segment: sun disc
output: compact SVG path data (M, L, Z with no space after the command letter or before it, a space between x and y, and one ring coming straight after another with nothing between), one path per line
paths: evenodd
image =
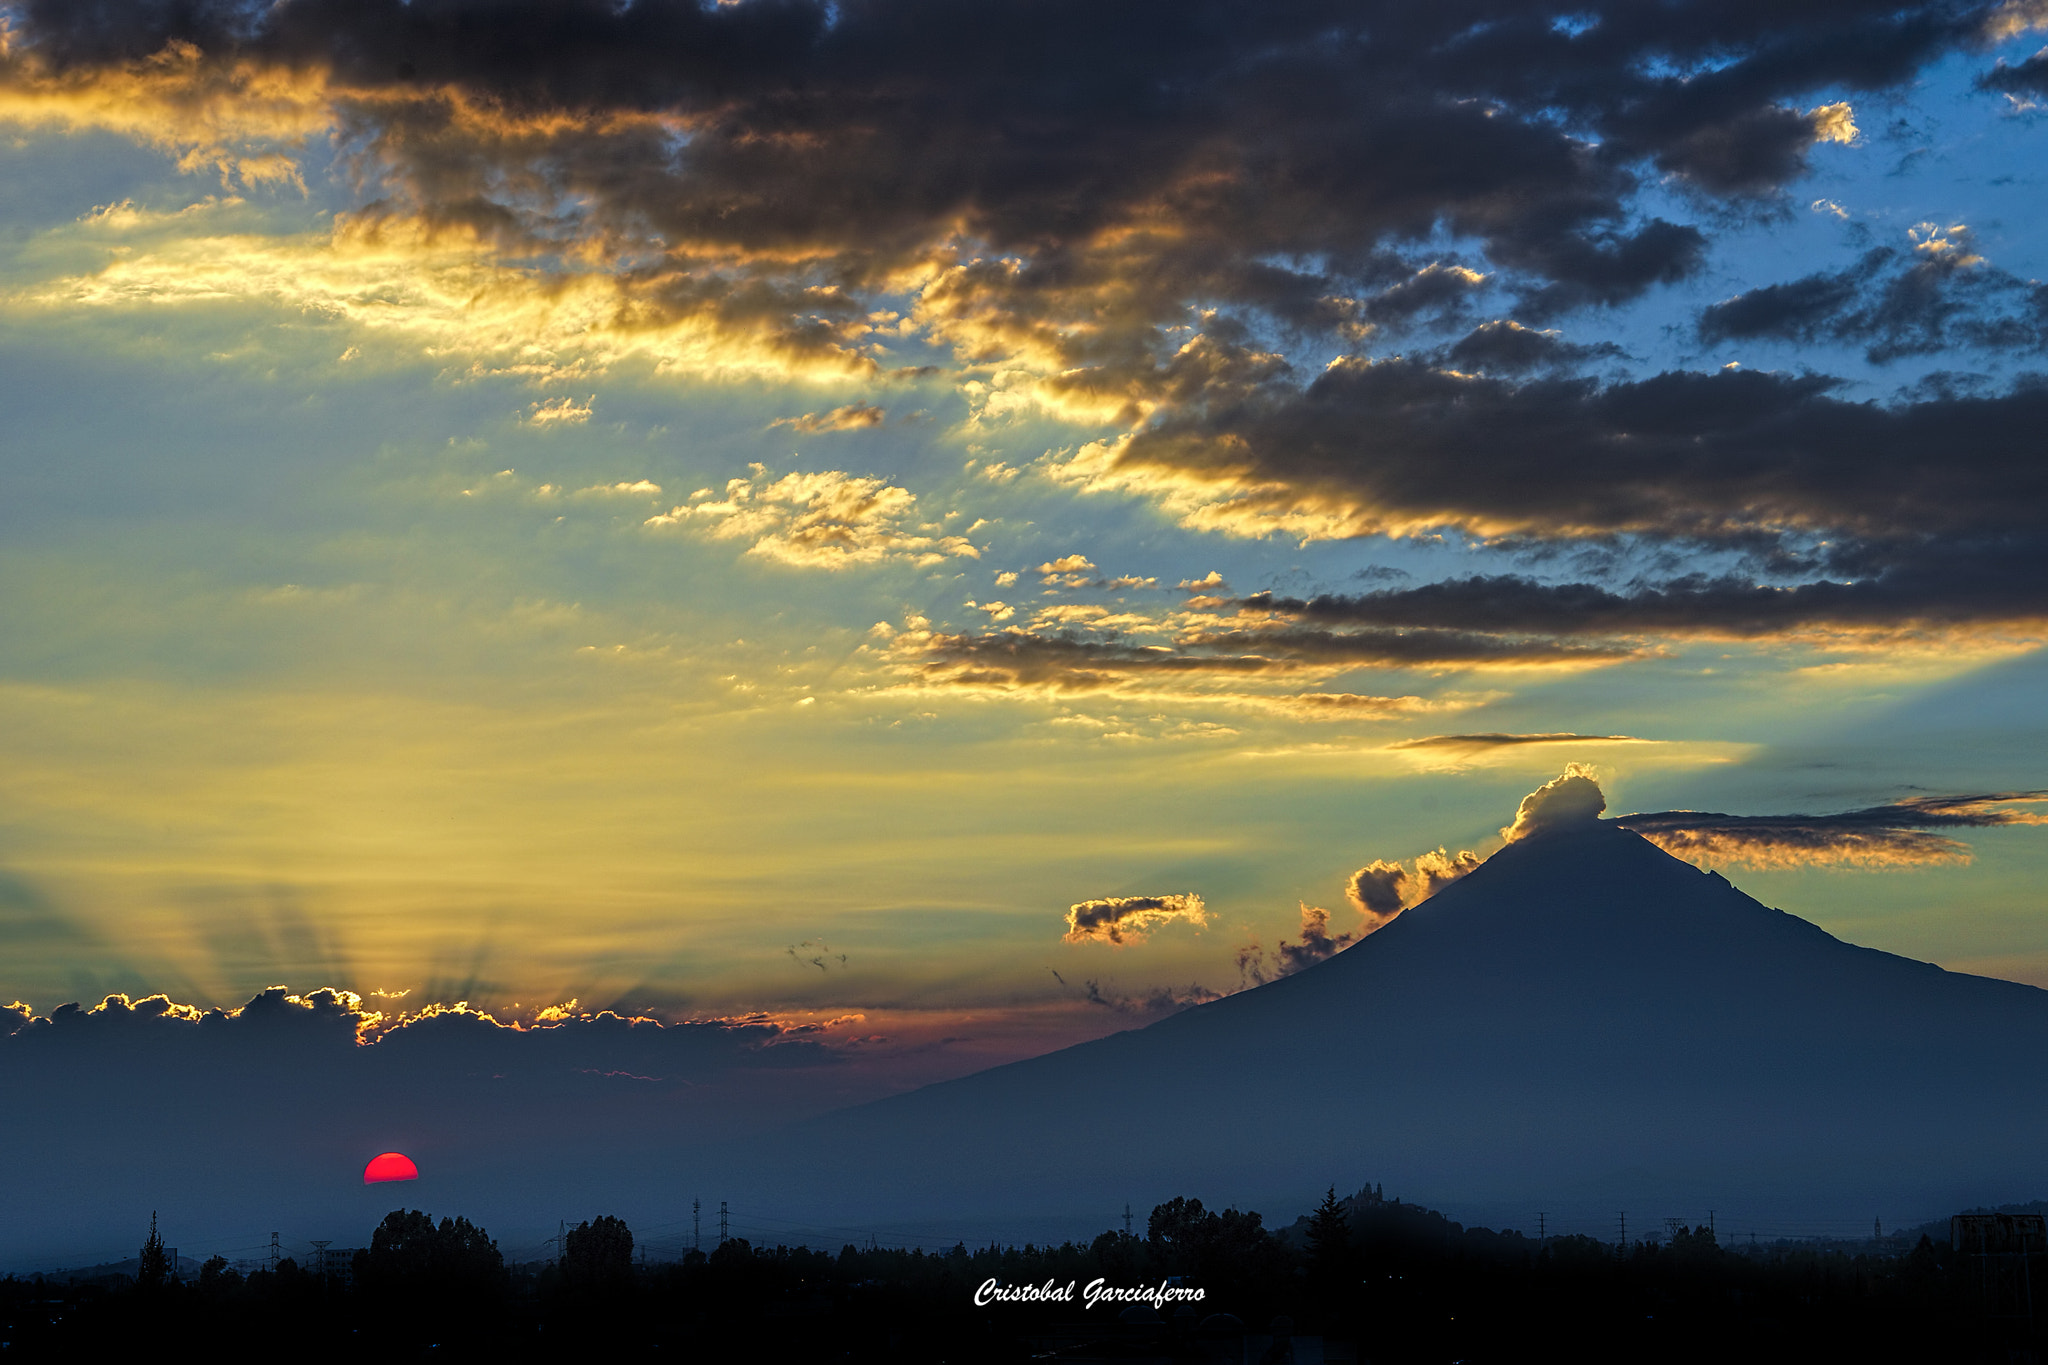
M414 1162L402 1153L386 1152L375 1157L364 1167L363 1178L365 1184L418 1179L418 1171Z

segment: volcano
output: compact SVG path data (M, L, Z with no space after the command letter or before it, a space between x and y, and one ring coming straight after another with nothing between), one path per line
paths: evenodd
M1358 944L1303 971L1133 1030L830 1116L801 1130L802 1163L843 1210L1015 1214L1193 1194L1213 1202L1303 1201L1327 1186L1375 1181L1467 1212L1575 1208L1744 1209L1782 1220L1840 1219L1890 1210L1930 1216L1976 1201L2039 1197L2048 1187L2048 992L1850 945L1590 814L1525 836Z

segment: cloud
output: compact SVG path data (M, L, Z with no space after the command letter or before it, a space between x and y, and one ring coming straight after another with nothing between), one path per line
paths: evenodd
M1155 896L1113 897L1085 901L1071 906L1066 915L1067 931L1063 937L1066 942L1106 941L1116 945L1140 942L1151 929L1173 922L1188 922L1200 928L1208 922L1207 910L1199 894L1184 893Z
M1909 249L1880 248L1869 251L1854 266L1748 290L1702 310L1697 325L1700 339L1707 345L1761 339L1805 346L1824 341L1861 345L1874 365L1961 349L2007 355L2048 350L2048 293L2039 282L2021 278L1987 263L1977 251L1968 225L1923 223L1908 231Z
M1757 868L1845 865L1879 868L1970 862L1969 846L1932 830L2048 824L2048 814L2023 808L2048 802L2048 792L2031 791L1936 797L1915 797L1831 815L1739 816L1708 812L1672 811L1623 815L1614 822L1643 836L1675 856L1704 863Z
M307 1057L345 1058L359 1054L377 1067L406 1063L460 1067L482 1064L540 1068L570 1063L665 1075L677 1081L727 1067L814 1065L832 1060L815 1044L784 1041L785 1029L769 1021L687 1020L671 1024L609 1012L539 1011L534 1022L507 1022L462 1004L395 1013L377 1010L353 992L325 989L298 994L276 986L229 1010L180 1004L161 994L136 1001L117 993L90 1007L71 1002L41 1016L16 1003L1 1043L10 1058L52 1054L85 1060L103 1051L182 1049L196 1054L232 1057L237 1049L277 1049Z
M843 968L847 965L849 955L834 950L825 941L807 939L786 949L786 955L799 964L813 967L823 973L835 966Z
M773 480L766 467L756 464L751 478L729 480L721 496L702 497L646 520L650 528L687 527L715 539L749 540L748 553L788 564L833 570L894 560L927 567L952 558L979 558L980 551L962 536L944 534L941 524L915 521L915 495L875 478L834 471L809 474L792 473Z
M1523 798L1513 823L1501 830L1501 837L1508 843L1589 824L1605 809L1605 798L1592 769L1577 763L1568 763L1563 774Z
M9 1133L8 1159L34 1169L92 1172L84 1183L10 1191L5 1243L11 1256L96 1258L109 1228L125 1227L151 1201L193 1241L219 1237L270 1208L295 1208L310 1221L344 1228L363 1214L343 1200L363 1162L379 1151L402 1149L482 1215L500 1191L547 1187L579 1200L600 1198L599 1179L654 1180L680 1149L768 1117L816 1113L821 1072L841 1075L856 1069L849 1046L770 1018L657 1020L601 1009L495 1016L457 1004L394 1014L339 989L292 992L281 987L263 991L235 1009L199 1008L160 996L65 1005L25 1018L21 1009L0 1009L0 1086L15 1111L36 1116ZM552 1123L546 1144L534 1142L536 1116L576 1115L576 1123ZM147 1114L147 1141L108 1115Z
M595 395L580 404L566 396L533 404L524 420L529 424L538 426L579 425L587 422L592 415Z
M1424 698L1416 695L1382 696L1347 693L1308 692L1261 697L1258 703L1269 709L1307 719L1328 721L1402 719L1417 715L1465 709L1481 704L1481 699L1468 697Z
M1536 11L1315 3L1209 12L1152 4L1075 24L1056 8L995 0L972 35L929 20L918 2L472 6L455 25L430 6L109 4L25 6L12 18L0 64L0 119L30 128L113 131L242 185L294 185L324 142L361 201L325 234L174 237L21 295L17 307L126 309L256 298L470 357L474 368L560 381L630 361L710 377L876 378L912 344L957 378L978 423L1040 411L1117 429L1037 468L1072 485L1150 496L1188 525L1250 536L1468 535L1489 540L1742 546L1758 564L1709 588L1677 581L1585 585L1643 611L1754 607L1781 634L1905 621L2032 622L2043 617L2048 541L2032 437L2048 419L2048 386L2019 378L1996 393L1938 373L1888 403L1865 402L1828 374L1739 371L1594 378L1614 347L1574 343L1544 322L1697 276L1724 225L1792 186L1816 150L1858 138L1844 89L1875 98L2016 22L2015 11L1934 1L1813 13L1680 0L1650 26L1617 0L1595 2L1567 32ZM1878 362L1972 348L2002 358L2048 348L2041 288L1983 261L1962 224L1932 225L1850 268L1746 290L1704 311L1698 332L1711 341L1852 341ZM968 554L933 530L827 518L812 535L761 533L758 553L813 565ZM860 403L782 420L804 432L873 424L882 409ZM1339 643L1363 663L1415 662L1413 643L1356 635ZM1655 216L1648 186L1677 185L1705 208L1699 224ZM1985 74L1985 89L2034 90L2039 58ZM1545 647L1534 631L1494 650L1526 661Z
M1311 907L1302 902L1300 906L1301 918L1298 943L1291 943L1283 938L1276 947L1280 974L1291 974L1326 959L1356 941L1359 935L1341 934L1334 937L1329 934L1329 911L1320 907Z
M1400 861L1376 860L1353 872L1344 885L1346 898L1367 920L1367 933L1385 924L1404 910L1413 907L1479 866L1480 856L1468 850L1453 855L1442 847L1412 859L1405 867Z
M1582 667L1642 656L1642 650L1626 647L1584 647L1545 641L1518 641L1454 632L1414 631L1190 631L1171 645L1139 643L1110 634L1100 639L1079 628L1050 633L1021 627L991 632L907 632L893 636L888 648L917 685L1005 693L1173 692L1192 702L1213 694L1221 703L1263 706L1301 716L1331 719L1382 717L1461 708L1462 701L1293 692L1255 695L1234 688L1226 695L1216 689L1225 682L1327 674L1362 665L1410 666Z
M1163 1016L1222 997L1220 993L1193 982L1186 988L1159 987L1138 997L1104 989L1097 980L1089 979L1084 982L1086 999L1089 1003L1125 1016Z
M1301 664L1412 666L1449 665L1495 665L1507 667L1588 666L1641 657L1642 650L1620 645L1582 645L1529 636L1510 637L1439 629L1365 629L1337 631L1310 628L1253 626L1226 630L1194 630L1182 638L1184 648L1221 653L1256 653Z
M1576 344L1563 340L1558 332L1532 329L1508 318L1481 324L1443 352L1443 362L1458 370L1504 374L1516 374L1539 369L1555 369L1602 359L1621 358L1626 354L1614 343Z
M2045 547L2023 533L1976 538L1960 533L1941 543L1912 533L1816 547L1812 552L1769 552L1765 568L1788 574L1833 572L1842 576L1787 583L1759 581L1765 574L1686 574L1658 582L1637 581L1619 589L1592 582L1545 583L1514 575L1473 576L1366 594L1290 599L1261 594L1242 600L1248 609L1335 628L1440 629L1520 639L1599 641L1653 637L1764 641L1844 635L1879 641L1992 627L2028 635L2048 621L2048 595L2030 571Z
M598 276L614 287L601 329L615 340L689 316L707 344L686 349L689 362L878 365L907 331L975 367L1000 360L1044 404L1130 417L1200 399L1221 377L1198 354L1246 325L1342 345L1365 330L1439 327L1488 289L1519 299L1524 318L1622 302L1699 270L1710 244L1705 229L1644 214L1644 186L1673 177L1708 199L1770 196L1802 174L1812 147L1854 135L1852 113L1839 102L1801 110L1797 96L1902 88L1928 63L1981 42L1986 14L1935 0L1816 14L1678 0L1650 26L1619 0L1596 0L1576 34L1527 9L1450 10L1378 3L1238 7L1223 15L1157 3L1076 19L1024 0L993 0L972 32L936 21L918 1L596 5L570 0L464 7L460 23L435 6L109 2L86 7L33 3L15 12L0 61L0 119L40 128L112 131L241 184L297 185L321 142L364 198L358 224L422 242L464 237L521 266L498 286L532 301ZM1461 243L1456 259L1428 245L1441 232Z
M1439 735L1423 737L1395 742L1385 746L1390 750L1449 750L1464 753L1474 753L1499 749L1565 743L1641 743L1648 742L1635 737L1623 735L1584 735L1566 732L1523 734L1492 732L1488 733Z
M802 433L811 434L872 428L882 425L886 416L885 409L864 403L853 403L821 413L809 413L796 417L778 419L770 423L771 428L787 427Z

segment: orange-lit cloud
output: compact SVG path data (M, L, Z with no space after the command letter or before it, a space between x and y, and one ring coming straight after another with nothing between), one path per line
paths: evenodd
M882 425L886 416L885 409L865 403L854 403L819 413L807 413L797 417L777 419L770 424L771 428L788 428L801 433L810 434L867 429Z
M1620 816L1615 823L1644 836L1674 855L1704 864L1771 869L1807 866L1902 867L1966 863L1973 857L1969 845L1934 830L2048 824L2048 814L2025 808L2048 802L2048 792L2008 792L1948 797L1916 797L1831 815L1740 816L1709 812L1671 811Z
M1066 914L1067 931L1063 937L1068 944L1102 940L1118 946L1141 941L1150 930L1169 923L1186 922L1199 928L1207 924L1209 915L1201 897L1190 892L1154 896L1108 897L1072 904Z
M707 493L647 520L649 528L687 528L714 539L747 541L747 553L793 565L833 570L892 561L931 566L951 558L978 558L981 552L963 536L947 534L940 523L918 521L915 494L880 479L833 471L772 477L764 466L754 465L752 477L729 480L721 496Z
M1421 854L1405 863L1378 859L1352 872L1344 888L1347 900L1367 919L1366 933L1384 924L1404 910L1421 903L1442 888L1473 870L1481 861L1477 854L1465 850L1453 855L1443 848Z

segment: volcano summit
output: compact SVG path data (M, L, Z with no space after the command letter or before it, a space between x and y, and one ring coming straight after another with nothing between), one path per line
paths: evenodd
M1792 1219L1843 1218L1880 1210L1932 1214L1980 1201L2037 1197L2048 1185L2048 992L1847 944L1606 820L1591 780L1570 777L1525 804L1505 846L1467 875L1351 948L1303 971L1137 1029L834 1115L804 1127L805 1164L900 1208L1002 1213L1143 1201L1183 1192L1254 1202L1299 1201L1323 1184L1376 1180L1467 1211L1716 1207Z

